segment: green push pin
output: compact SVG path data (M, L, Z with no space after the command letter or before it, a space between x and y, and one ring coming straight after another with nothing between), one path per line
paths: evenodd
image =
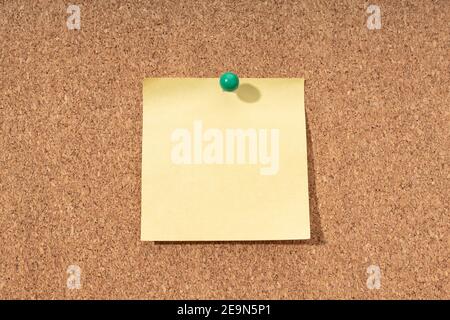
M226 72L221 75L220 80L220 85L223 90L229 92L235 91L238 88L239 84L239 79L237 75L231 72Z

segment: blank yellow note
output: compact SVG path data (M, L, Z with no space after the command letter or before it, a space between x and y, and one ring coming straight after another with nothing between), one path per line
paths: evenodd
M307 153L303 79L240 79L240 86L236 92L223 92L217 79L177 78L157 78L143 80L143 133L141 239L149 241L268 240L309 239L310 235L307 165Z

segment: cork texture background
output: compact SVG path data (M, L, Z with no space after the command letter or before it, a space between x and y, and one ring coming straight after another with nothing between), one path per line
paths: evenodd
M81 8L81 30L67 30L67 2L61 1L0 1L0 232L0 298L5 299L195 299L199 298L308 299L342 298L376 299L413 298L450 299L449 271L450 105L450 0L399 1L223 1L75 1ZM140 184L142 117L142 80L146 77L216 77L228 69L243 77L304 77L308 135L310 201L313 239L306 241L272 242L153 243L140 241ZM367 30L367 5L376 3L381 9L382 29ZM82 289L67 289L68 265L80 266ZM381 289L370 290L366 284L370 264L381 268Z

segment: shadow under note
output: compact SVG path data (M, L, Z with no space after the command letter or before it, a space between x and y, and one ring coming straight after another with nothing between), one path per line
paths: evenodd
M308 121L308 117L305 110L306 129L307 141L308 174L309 199L310 217L311 239L301 242L302 244L317 245L325 244L324 236L321 225L321 219L318 204L316 190L316 173L314 163L313 147L311 133Z
M321 221L316 192L316 175L314 163L313 148L311 133L309 128L308 117L305 110L306 129L307 141L308 178L309 196L310 220L311 237L307 240L280 240L258 241L164 241L150 242L156 245L179 245L184 244L197 245L216 244L239 245L254 245L261 244L284 245L322 245L326 243L324 237L321 225Z

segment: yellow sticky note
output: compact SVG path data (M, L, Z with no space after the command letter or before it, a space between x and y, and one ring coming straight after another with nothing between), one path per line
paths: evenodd
M181 78L150 78L143 81L143 123L141 229L141 239L149 241L205 241L310 239L306 130L304 103L304 79L240 79L240 85L236 92L223 92L217 79Z

